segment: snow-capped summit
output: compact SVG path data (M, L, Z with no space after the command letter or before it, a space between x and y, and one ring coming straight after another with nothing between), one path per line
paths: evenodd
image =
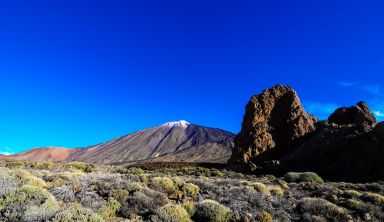
M178 127L187 128L190 123L188 123L188 122L184 120L179 120L181 121L169 122L168 122L162 125L163 126L170 127L170 128L174 127Z

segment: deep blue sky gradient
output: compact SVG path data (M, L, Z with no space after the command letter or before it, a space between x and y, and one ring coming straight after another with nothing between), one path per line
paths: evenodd
M263 1L206 1L148 1L144 0L116 1L79 0L33 1L4 0L0 5L0 152L16 152L34 147L49 146L82 147L102 142L138 130L170 121L184 119L192 123L225 129L234 132L239 132L245 104L251 96L270 86L280 83L291 85L297 90L308 111L323 119L338 106L352 105L361 100L366 100L381 121L384 115L384 44L384 3L380 1L322 1L318 0L280 1L267 0Z

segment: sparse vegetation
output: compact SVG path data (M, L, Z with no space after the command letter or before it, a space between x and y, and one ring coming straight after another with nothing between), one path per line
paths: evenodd
M282 178L267 175L258 177L253 175L241 174L221 169L192 166L173 168L146 169L137 167L133 168L125 168L77 163L56 164L32 163L20 161L0 162L0 221L88 221L92 222L105 221L122 221L126 219L134 222L145 221L151 222L170 221L205 221L224 222L259 221L263 222L280 221L383 221L384 184L380 182L363 184L349 183L323 183L321 179L311 173L290 173Z
M323 179L315 173L311 172L305 172L301 173L295 172L288 172L284 177L285 180L289 182L311 182L315 183L322 184L324 183Z

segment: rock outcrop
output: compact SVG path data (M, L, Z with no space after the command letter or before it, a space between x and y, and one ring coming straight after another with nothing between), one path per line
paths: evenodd
M356 106L339 108L331 115L327 121L316 121L313 117L306 113L294 91L289 87L278 85L253 97L247 106L242 129L235 139L235 149L229 162L229 166L233 169L261 173L284 173L288 171L314 171L326 178L336 180L373 180L384 179L384 123L377 124L376 119L364 102L359 102Z
M338 108L333 114L332 113L328 119L328 123L334 123L338 125L343 125L354 124L358 126L366 126L371 127L375 125L376 123L376 119L369 109L365 102L360 102L355 106Z
M292 150L303 138L307 134L313 132L315 129L316 118L306 113L295 91L289 86L278 85L270 89L264 91L259 95L253 96L246 107L246 112L244 116L241 132L235 137L235 146L229 163L234 168L248 171L252 171L256 170L257 165L261 165L264 160L271 163Z

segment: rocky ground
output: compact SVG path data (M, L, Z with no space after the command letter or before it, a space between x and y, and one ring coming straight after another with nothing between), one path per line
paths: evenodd
M56 164L29 162L0 162L0 221L205 221L225 222L229 221L384 221L384 183L359 183L325 182L314 173L289 173L283 177L246 175L222 169L207 168L191 165L163 166L155 165L139 168L117 167L76 163Z

